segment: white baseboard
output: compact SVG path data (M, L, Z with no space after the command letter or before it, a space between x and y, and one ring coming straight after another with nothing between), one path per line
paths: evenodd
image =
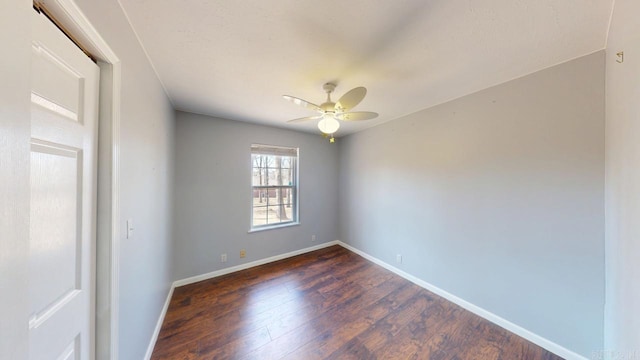
M146 360L150 360L161 329L162 325L170 303L175 286L172 284L169 291L155 328L149 344L144 358Z
M316 246L306 248L283 254L278 255L263 259L223 269L200 275L195 276L180 280L174 281L174 287L182 286L213 278L227 274L250 268L284 259L320 249L338 244L338 240L320 244Z
M533 343L568 360L587 360L587 358L515 324L493 313L456 296L427 282L396 268L391 265L341 241L336 241L339 245L392 272L430 291L491 322Z
M219 270L205 274L174 281L169 291L163 308L161 312L145 355L145 360L150 360L151 356L159 335L161 328L169 306L171 298L175 288L224 275L246 269L276 261L299 255L331 246L339 244L339 241L335 240L310 247L279 255Z
M491 312L473 304L395 267L356 248L339 240L335 240L315 246L247 263L176 281L172 285L157 324L144 360L149 360L156 342L175 287L182 286L213 278L246 269L306 253L335 245L339 245L392 272L404 278L489 321L547 350L568 360L587 360L587 358L515 324Z

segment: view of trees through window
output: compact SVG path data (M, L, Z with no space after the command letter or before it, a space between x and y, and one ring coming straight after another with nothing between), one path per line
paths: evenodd
M297 209L296 192L297 186L296 171L297 149L290 150L275 148L273 154L269 154L269 149L263 146L259 148L252 148L252 227L257 227L297 221ZM295 156L287 155L295 150Z

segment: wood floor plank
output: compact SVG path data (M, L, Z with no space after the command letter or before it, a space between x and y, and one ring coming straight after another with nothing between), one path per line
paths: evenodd
M218 338L205 337L198 340L198 355L200 359L227 359L236 358L252 352L254 350L271 341L268 330L264 327L235 338L221 346L219 344Z
M343 345L328 356L324 357L331 359L340 359L348 357L355 353L368 358L370 353L373 354L369 349L374 349L373 345L368 347L365 344L379 343L381 346L391 339L414 318L420 315L429 305L429 298L419 292L406 303L379 320L374 322L348 341L342 341Z
M286 357L292 359L321 359L326 357L345 341L362 331L393 310L391 306L410 298L414 290L410 285L406 284L379 300L367 306L367 302L363 301L362 297L351 299L316 321L314 325L319 329L323 329L314 339Z
M428 359L432 360L495 359L557 360L561 358L364 259L340 246L331 247L181 287L175 289L151 359Z

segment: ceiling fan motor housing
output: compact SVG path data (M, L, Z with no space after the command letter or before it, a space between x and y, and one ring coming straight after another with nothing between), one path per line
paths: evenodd
M334 91L336 87L336 84L330 83L325 83L323 86L323 90L329 94L330 93Z

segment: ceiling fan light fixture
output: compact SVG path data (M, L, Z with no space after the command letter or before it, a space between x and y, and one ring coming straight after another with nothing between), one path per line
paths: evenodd
M322 133L327 134L333 134L339 129L340 125L338 121L331 115L333 114L325 114L322 119L318 122L318 128Z
M350 90L346 93L336 102L331 101L331 94L335 89L336 85L333 83L327 83L322 87L327 96L326 101L319 106L302 99L288 95L283 95L284 99L292 102L297 105L320 113L315 116L310 116L286 121L289 123L295 123L313 120L319 120L317 126L325 137L331 136L330 142L335 142L333 135L340 127L340 121L356 121L373 119L379 115L377 113L364 111L352 112L351 109L358 105L363 99L368 91L363 87L357 87Z

